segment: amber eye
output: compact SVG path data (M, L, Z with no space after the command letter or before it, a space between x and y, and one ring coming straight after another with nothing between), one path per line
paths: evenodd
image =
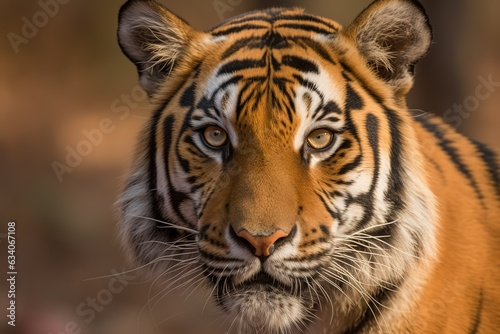
M315 150L319 151L324 150L328 148L332 145L334 138L334 133L331 131L327 129L317 129L310 133L307 139L307 142L310 147Z
M211 147L215 148L219 148L225 145L228 139L228 135L227 134L222 128L215 126L208 126L203 132L203 137L206 143L207 144Z

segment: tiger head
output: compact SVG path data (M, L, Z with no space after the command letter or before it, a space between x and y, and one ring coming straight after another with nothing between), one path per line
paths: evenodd
M155 111L141 138L133 169L121 199L121 230L126 248L137 262L154 270L179 272L177 257L191 260L192 267L204 277L214 298L224 310L236 317L240 333L253 333L259 330L280 333L309 326L317 316L340 331L351 329L377 315L396 295L402 286L418 286L409 279L411 270L425 264L435 254L434 201L421 166L421 156L405 103L405 96L413 84L414 65L427 53L432 39L430 26L423 8L414 0L380 0L373 3L346 30L334 21L307 14L301 9L276 8L249 13L226 21L207 32L199 32L156 2L131 0L121 8L118 36L122 50L137 66L141 83L155 107ZM197 248L184 248L185 242L195 244ZM320 312L330 315L325 321Z

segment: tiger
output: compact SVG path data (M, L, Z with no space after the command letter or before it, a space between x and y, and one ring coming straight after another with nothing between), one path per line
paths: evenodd
M498 156L485 145L467 138L436 116L407 108L406 97L414 83L416 64L428 53L434 37L426 9L416 0L375 0L346 29L333 20L309 14L300 8L275 8L253 11L227 20L203 33L160 4L151 0L128 0L119 12L118 39L122 51L136 66L141 86L149 97L154 112L139 138L132 168L119 199L119 228L125 251L133 262L150 273L200 276L211 298L231 320L233 333L328 333L332 334L393 333L487 334L500 332L500 176Z

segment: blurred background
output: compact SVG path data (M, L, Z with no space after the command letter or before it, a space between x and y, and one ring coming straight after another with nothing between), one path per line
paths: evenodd
M202 326L218 317L212 310L195 321L182 317L182 309L205 303L204 296L173 296L167 296L159 316L153 321L141 311L147 303L150 282L144 282L132 272L118 281L113 276L87 280L124 271L126 267L116 234L113 206L129 167L137 135L150 114L144 94L138 88L135 68L120 52L116 39L117 13L124 0L59 0L57 8L54 0L1 0L0 7L0 247L1 272L6 272L7 221L17 222L17 327L7 326L4 313L7 306L5 278L0 279L0 332L29 334L70 333L140 334L158 333L157 323L162 320L165 333L208 333ZM409 98L409 107L442 115L458 130L500 151L500 87L492 87L487 97L477 98L475 89L486 81L500 82L500 0L424 0L424 4L434 26L435 40L431 53L417 68L417 82ZM271 1L241 0L161 0L164 4L200 30L206 30L222 20L249 10L281 5L305 7L308 12L336 19L345 26L368 4L370 0L308 0ZM53 167L65 163L67 155L78 149L87 153L80 161L73 156L74 167L57 176ZM466 105L466 116L457 117L456 105ZM95 145L85 146L86 135L94 139ZM95 131L100 127L107 130L101 137ZM212 330L215 334L223 332L221 328Z

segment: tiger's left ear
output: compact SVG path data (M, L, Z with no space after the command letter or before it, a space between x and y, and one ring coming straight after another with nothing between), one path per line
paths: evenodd
M417 0L377 0L364 10L346 30L346 35L353 41L371 69L383 80L393 87L397 94L406 94L413 84L414 70L415 64L426 55L432 42L432 29L427 15L422 5Z

